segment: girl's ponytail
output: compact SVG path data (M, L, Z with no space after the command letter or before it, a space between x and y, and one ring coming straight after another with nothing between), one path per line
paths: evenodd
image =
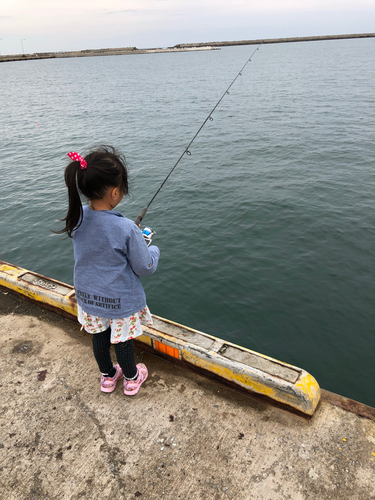
M118 187L124 196L128 193L128 176L125 157L120 154L111 146L102 146L87 154L85 158L74 152L68 153L69 158L73 161L69 163L65 170L65 182L68 189L69 205L67 214L65 218L60 220L65 221L65 228L55 233L60 234L66 232L69 237L73 237L73 231L82 224L83 210L80 195L80 193L89 200L95 200L102 199L110 187Z
M72 237L72 233L75 228L79 227L82 220L82 213L83 213L81 200L77 186L77 173L80 169L80 165L77 161L73 161L65 168L65 182L68 189L69 206L67 214L65 218L60 220L67 222L64 229L55 232L58 234L67 233L69 237Z

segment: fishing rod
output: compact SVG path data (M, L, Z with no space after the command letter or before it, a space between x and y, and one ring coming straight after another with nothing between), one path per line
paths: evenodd
M216 104L206 118L194 136L181 155L158 189L146 207L140 213L134 222L139 226L147 212L150 206L173 172L186 153L187 156L191 156L190 148L194 141L208 121L213 121L212 115L221 102L225 96L229 94L230 89L237 79L238 77L242 75L242 72L249 62L251 62L253 55L259 50L260 44L251 55L234 79L230 84Z

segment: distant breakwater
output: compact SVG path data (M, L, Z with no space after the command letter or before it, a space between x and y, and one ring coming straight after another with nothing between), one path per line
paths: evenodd
M370 38L375 37L375 33L364 33L360 34L327 35L319 36L295 37L268 39L242 40L238 41L206 42L178 44L173 47L163 48L157 48L139 49L135 47L110 48L102 49L87 49L79 51L53 52L48 52L28 54L6 55L0 57L0 62L47 59L58 58L86 57L115 55L127 55L142 54L183 52L207 50L218 50L222 47L231 46L256 45L282 43L301 42L331 40L353 39L360 38Z
M104 49L88 49L79 51L57 52L50 52L27 54L8 55L0 56L0 62L35 60L45 59L62 58L87 57L101 56L120 55L148 54L157 53L168 53L185 52L209 50L220 50L219 47L209 46L202 44L198 47L181 47L159 48L139 49L135 47L112 48Z
M364 33L360 34L353 34L331 35L295 37L268 39L245 40L237 41L213 42L179 44L174 47L177 48L198 48L202 46L219 47L231 46L250 45L272 44L279 43L304 42L312 41L335 40L347 39L366 38L370 38L375 37L375 33Z

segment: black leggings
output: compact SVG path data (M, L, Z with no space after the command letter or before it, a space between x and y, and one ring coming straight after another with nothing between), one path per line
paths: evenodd
M110 340L111 336L111 330L109 327L107 330L92 335L93 349L95 358L98 364L101 373L106 376L110 376L114 373L114 369L110 354L110 348L111 344ZM123 371L124 377L127 379L133 379L137 374L135 359L133 340L129 340L127 341L114 344L117 360Z

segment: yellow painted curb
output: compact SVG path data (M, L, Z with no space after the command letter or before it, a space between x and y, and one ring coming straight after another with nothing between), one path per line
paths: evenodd
M73 317L77 316L77 304L73 287L64 283L51 279L0 260L0 286L9 289L18 294L24 295L31 300L36 302L43 306L63 312L64 316Z
M308 415L313 414L320 400L320 388L316 380L304 370L232 343L153 315L154 322L153 327L146 327L142 336L138 339L150 345L150 339L155 350L157 342L178 350L180 359L198 368L208 371L245 389L270 398Z
M320 399L320 388L316 380L304 370L207 334L153 315L154 323L152 327L145 327L143 335L136 339L168 357L179 360L231 382L247 390L270 398L308 415L313 415ZM74 287L7 263L0 260L0 287L10 290L72 319L76 319L77 311Z

